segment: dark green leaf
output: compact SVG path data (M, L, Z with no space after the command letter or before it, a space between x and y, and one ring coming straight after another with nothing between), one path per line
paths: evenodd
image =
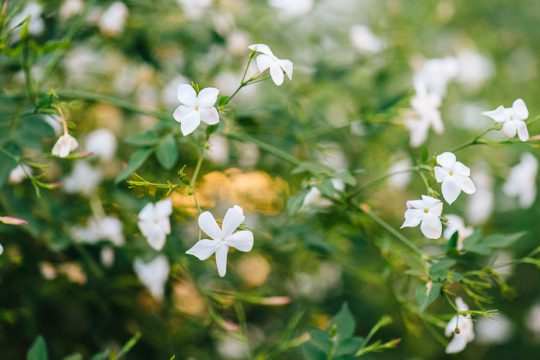
M28 360L48 360L48 356L47 347L44 339L41 335L36 338L36 339L27 353L26 358Z
M319 349L314 345L312 343L308 342L309 343L304 343L302 346L302 350L303 356L305 360L327 360L327 356L324 352Z
M416 297L419 307L419 311L422 312L432 303L439 297L442 287L442 283L438 282L431 282L431 288L428 288L427 283L422 283L417 289L416 293Z
M362 344L363 340L364 339L357 337L352 337L341 340L338 344L334 354L335 356L352 355L359 349Z
M527 232L517 232L519 233L505 234L498 234L487 236L483 241L483 243L486 243L489 247L494 248L505 248L510 246L525 235Z
M289 197L287 201L287 205L288 213L289 216L294 216L301 208L304 202L306 196L308 192L309 191L305 190L298 193Z
M331 179L326 179L316 186L317 188L324 196L331 197L336 193L336 189L335 189Z
M178 158L178 150L176 142L173 136L169 135L160 143L158 147L156 152L156 156L159 162L165 169L169 170L173 168Z
M447 242L445 246L445 252L448 254L458 254L457 248L457 244L459 236L459 235L458 231L456 231Z
M160 140L159 136L153 132L149 131L147 131L147 132L135 134L128 137L125 140L126 143L139 146L150 146L158 144Z
M104 350L104 351L98 353L89 358L89 360L107 360L108 358L109 351L108 350Z
M337 326L337 332L342 339L351 337L354 333L356 325L355 320L349 308L347 303L344 303L341 308L338 314L332 319L331 324Z
M318 348L324 352L327 353L330 348L331 344L331 340L326 332L323 331L318 329L313 329L309 331L310 338L310 342Z
M440 279L444 279L448 273L451 267L455 265L456 261L452 259L444 259L437 262L430 266L429 273L430 277L435 280Z
M141 148L134 152L130 158L127 165L120 173L117 177L115 181L117 184L127 178L140 167L143 165L143 164L153 151L153 149L149 148Z

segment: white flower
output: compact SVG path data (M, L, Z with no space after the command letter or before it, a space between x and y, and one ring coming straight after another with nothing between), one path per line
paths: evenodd
M502 131L507 137L512 138L517 134L520 140L525 142L530 138L525 120L528 118L529 114L526 104L522 99L516 99L511 108L505 108L501 105L495 110L483 112L482 114L491 118L496 122L503 124Z
M134 268L137 275L142 284L147 287L147 288L154 298L160 301L164 298L164 288L169 274L170 268L168 260L165 256L161 255L146 264L141 258L136 258L134 262Z
M70 135L66 133L59 137L57 141L53 147L52 152L53 155L61 158L65 158L69 155L71 151L75 150L78 146L77 140Z
M509 340L513 331L513 324L504 314L500 313L492 317L483 317L478 320L476 325L477 341L483 344L500 344Z
M289 60L284 59L280 59L276 57L268 46L264 44L255 44L248 47L253 51L261 53L261 54L257 56L256 61L257 67L260 72L263 72L270 68L270 74L272 79L275 84L279 86L283 84L284 80L284 72L290 80L292 80L293 72L293 63Z
M227 257L229 246L244 252L248 252L252 250L253 246L253 233L248 230L234 231L244 222L245 218L242 207L235 206L228 210L223 220L221 230L211 213L207 211L202 213L199 217L198 222L200 227L212 240L206 239L200 240L191 248L185 253L195 256L201 260L205 260L215 253L216 255L216 260L219 276L223 277L226 273Z
M483 165L479 165L474 168L472 172L472 178L477 187L477 191L470 197L467 206L466 211L468 222L474 225L483 224L490 216L493 211L494 207L493 181L491 173L487 167Z
M352 42L354 46L360 53L371 54L377 53L384 49L385 44L383 40L375 35L370 28L364 25L358 24L360 25L354 25L350 30L350 37Z
M12 184L18 184L25 180L30 174L31 176L33 172L32 168L24 164L21 164L17 166L10 172L9 177L9 183Z
M178 4L181 5L186 15L189 19L196 20L200 19L204 14L206 10L211 4L213 0L177 0Z
M98 129L91 132L86 136L85 143L85 150L97 155L100 159L105 160L111 160L114 156L117 146L117 142L116 138L112 132L108 129L102 128L103 129Z
M442 134L444 131L444 126L442 122L439 109L441 105L441 96L433 92L429 92L425 84L418 82L415 83L416 95L411 101L411 105L415 115L405 121L405 125L408 129L410 133L410 145L413 147L417 147L423 144L427 138L428 131L431 126L437 134Z
M169 217L172 212L172 203L170 198L154 203L148 203L140 212L138 225L141 232L146 238L150 246L159 252L163 247L165 243L167 235L170 234L171 230Z
M113 266L115 258L115 253L113 248L109 246L108 246L101 248L100 257L101 263L107 268L109 268Z
M293 0L295 1L287 0L269 0L269 4L281 12L281 14L287 17L297 17L305 14L312 10L314 4L314 0Z
M457 60L451 57L444 58L426 60L419 71L414 74L414 83L422 83L426 85L426 90L431 93L436 94L442 97L445 95L448 83L458 75L459 67Z
M445 335L448 337L453 336L446 349L446 354L457 353L465 349L466 345L470 342L474 340L475 336L473 326L473 322L469 314L465 316L458 314L451 319L448 323L445 330ZM469 309L466 303L459 297L457 297L455 303L460 311L468 311Z
M229 157L229 145L226 138L220 135L214 135L210 137L208 149L204 155L214 163L221 166L227 164Z
M86 161L77 161L75 164L73 169L69 176L65 178L62 184L64 190L68 193L79 193L84 195L88 195L92 194L102 179L102 175L100 171L91 167Z
M443 203L438 199L428 196L422 195L422 200L411 200L406 202L407 209L404 215L405 220L401 227L401 228L408 227L415 227L419 225L422 232L427 238L433 239L437 239L441 237L442 229L442 224L440 218L443 208Z
M387 172L396 174L389 177L388 182L391 186L400 189L404 189L409 183L412 177L412 174L410 170L413 165L411 160L408 156L404 158L399 160L393 163Z
M30 18L28 28L30 35L39 35L43 33L45 29L45 23L41 16L42 16L43 6L36 2L29 2L18 14L14 15L9 24L8 28L13 28L23 22L26 18ZM16 33L15 37L17 40L20 36L20 30Z
M89 218L86 227L76 226L71 229L71 235L75 240L91 244L94 244L100 240L108 240L113 244L117 246L122 246L125 242L124 236L122 232L123 226L122 222L117 218L113 216L106 216L102 217L93 217Z
M538 170L538 162L536 158L529 153L524 153L521 158L521 162L512 168L508 177L503 186L503 191L506 196L511 197L518 197L519 205L523 208L528 208L533 204L536 198L537 189L536 188L536 178Z
M60 8L59 14L61 19L63 20L67 20L79 14L83 11L84 7L84 3L83 0L65 0L62 4Z
M123 31L125 23L127 19L128 15L128 9L126 5L122 2L115 2L106 9L99 20L98 25L99 28L102 33L109 36L115 36L119 34Z
M447 222L443 235L449 241L454 234L454 233L458 232L457 246L457 250L461 251L463 247L463 241L473 233L474 229L471 227L466 227L464 221L461 217L451 214L447 214L449 215L445 215Z
M492 60L473 49L464 49L458 52L457 60L459 64L459 72L457 76L457 82L473 90L477 89L490 79L494 73L494 66Z
M527 313L525 319L525 323L527 327L533 334L537 339L540 339L540 303L536 303Z
M454 202L462 191L468 194L472 194L476 191L476 187L470 178L470 169L462 163L456 160L456 156L450 152L446 152L436 156L437 163L441 166L435 166L434 169L435 177L437 182L442 184L442 193L445 200L450 204Z
M201 121L209 125L213 125L219 123L219 114L217 110L214 106L217 100L219 90L215 88L207 88L203 89L197 94L194 88L191 85L185 84L178 86L177 97L181 104L175 111L173 115L176 121L181 123L181 130L184 136L189 135L197 129L201 122Z

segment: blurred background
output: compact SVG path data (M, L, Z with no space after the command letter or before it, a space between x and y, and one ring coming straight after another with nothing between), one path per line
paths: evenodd
M4 154L0 154L0 213L28 220L21 228L0 224L0 242L5 249L0 259L0 358L21 360L39 333L45 338L51 360L78 353L85 359L105 349L118 349L139 331L142 336L125 358L134 359L271 359L303 359L299 344L308 329L325 327L346 301L356 321L356 335L365 336L381 316L389 315L394 321L376 334L382 341L401 338L397 348L364 357L385 359L445 359L443 330L428 328L394 294L408 287L408 266L388 234L365 218L324 199L319 191L309 191L299 211L291 217L286 209L287 197L309 187L310 178L276 156L248 142L237 142L221 133L248 134L303 160L319 163L337 172L348 169L362 185L386 172L410 167L426 150L432 155L465 143L494 123L480 113L524 98L533 121L539 112L540 1L452 0L214 0L9 1L9 18L2 33L0 60L0 146L27 158L34 174L47 183L61 182L60 188L36 192L32 181ZM201 206L220 218L235 203L243 207L256 242L252 253L230 253L228 277L218 278L212 259L202 262L183 253L197 241L196 207L185 187L173 192L172 232L160 254L151 249L137 227L137 214L145 204L165 196L164 192L135 188L114 180L137 149L158 147L169 136L173 141L173 158L152 153L136 172L145 179L177 182L179 168L192 175L197 161L199 135L188 138L168 133L179 125L172 120L178 85L192 81L228 96L238 87L253 42L268 44L277 56L294 62L294 79L279 87L268 81L246 87L232 101L211 141L197 186ZM508 248L481 257L469 254L464 260L475 266L505 264L525 256L538 246L540 205L536 198L536 172L527 167L513 180L508 176L526 152L536 158L537 150L529 144L516 143L493 146L474 146L459 152L459 160L470 166L478 191L473 197L461 196L444 214L459 214L467 225L491 234L527 231L527 235ZM540 271L529 263L512 266L493 266L512 289L490 288L491 307L501 311L496 321L482 318L475 320L476 339L456 359L537 359L540 352ZM446 132L440 136L431 131L423 147L412 147L405 122L414 91L413 77L427 60L449 58L458 66L442 100L441 113ZM358 196L397 229L402 223L406 200L419 198L425 187L418 175L405 173L376 183ZM83 159L59 160L47 156L62 128L57 114L35 110L49 99L54 88L81 148L98 155ZM444 246L447 239L427 240L415 229L402 232L425 250ZM100 214L108 216L97 239L88 240L92 219ZM429 309L429 314L452 314L448 304L438 299ZM135 259L151 261L163 255L168 265L134 266ZM508 182L530 190L521 199ZM29 17L27 36L20 27L9 31ZM530 136L538 134L540 126L531 121ZM405 291L408 301L415 302L414 289ZM29 105L23 94L33 93L35 101ZM497 133L487 139L501 139Z

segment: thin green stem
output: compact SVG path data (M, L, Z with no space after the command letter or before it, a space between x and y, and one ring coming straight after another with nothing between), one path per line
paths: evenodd
M456 152L471 146L483 143L480 140L481 138L491 131L494 130L498 129L499 127L500 126L496 125L485 130L476 136L470 141L455 147L451 150L450 151L455 153Z

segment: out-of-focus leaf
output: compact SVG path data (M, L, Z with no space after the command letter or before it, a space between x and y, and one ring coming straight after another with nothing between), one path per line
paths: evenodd
M317 188L321 193L323 195L328 197L332 197L336 192L336 190L331 180L330 179L326 179L316 186Z
M363 339L359 337L351 337L349 338L343 339L343 340L339 342L336 348L334 355L337 356L351 355L355 353L360 347L362 345Z
M456 264L456 261L452 259L444 259L437 262L430 266L429 273L430 277L433 279L444 279L448 273L450 268Z
M331 344L331 340L326 332L323 331L319 329L313 329L309 331L310 338L310 342L318 348L326 353L327 353L330 348Z
M459 235L460 234L456 231L447 242L445 246L445 252L450 255L452 254L453 255L458 254L457 248L457 244Z
M178 150L176 142L173 136L169 135L160 143L156 151L156 156L159 162L165 169L169 170L173 168L178 158Z
M108 350L103 350L105 351L100 352L96 354L95 354L88 359L90 360L107 360L109 352Z
M115 181L117 184L127 178L140 167L141 167L153 151L153 149L149 148L141 148L134 152L130 158L127 165L120 173L117 177Z
M354 317L349 308L347 303L344 303L336 316L331 320L331 326L335 324L337 328L337 332L341 338L347 338L351 337L354 333L356 325Z
M327 360L327 357L326 353L317 348L316 346L309 342L302 345L302 352L305 360Z
M63 360L84 360L84 359L82 355L78 353L75 353L63 358Z
M11 158L4 154L0 152L0 189L8 180L11 172L17 165L17 163Z
M439 297L442 287L442 283L438 282L431 282L431 286L428 286L428 283L424 283L420 285L417 289L416 293L416 297L418 304L420 312L422 312L427 309L428 306L432 303Z
M135 134L127 137L124 141L129 144L140 146L150 146L158 144L160 140L159 136L153 132L149 131L147 131L147 132Z
M516 232L518 233L506 234L496 234L488 236L482 241L492 248L505 248L510 246L525 235L526 235L526 232Z
M36 338L36 339L27 353L26 358L26 360L48 360L48 353L46 344L44 339L41 335Z
M287 201L287 207L289 216L292 216L296 214L301 208L304 202L306 196L308 192L309 191L305 190L289 197Z

